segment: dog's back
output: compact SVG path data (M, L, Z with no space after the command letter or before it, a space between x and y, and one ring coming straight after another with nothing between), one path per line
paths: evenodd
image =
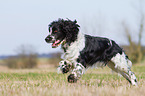
M80 55L78 61L83 64L87 67L87 66L91 66L97 62L103 62L104 64L110 61L112 57L113 57L118 53L122 54L123 51L122 48L119 47L114 41L107 38L98 37L94 37L89 35L85 35L85 47L80 53Z

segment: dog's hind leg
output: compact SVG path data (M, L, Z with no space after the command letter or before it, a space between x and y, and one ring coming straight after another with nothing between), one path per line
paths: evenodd
M71 73L68 77L68 81L69 83L73 83L77 82L78 79L84 74L85 68L82 64L78 63L76 64L75 65L75 66Z
M130 77L124 72L117 68L115 68L115 64L112 62L111 62L107 64L109 68L110 68L115 72L122 75L125 79L126 77L126 79L130 84L131 82Z
M129 81L132 85L136 85L137 87L137 80L135 75L131 70L132 63L131 62L128 58L124 58L126 57L125 53L120 54L122 55L118 54L114 57L111 59L111 63L108 64L108 67L112 69L114 71L121 74L121 75Z
M137 80L135 74L130 70L126 71L124 70L120 70L120 68L115 68L115 64L111 63L113 64L109 63L108 66L110 68L114 71L120 74L125 78L126 78L127 81L131 84L137 86Z

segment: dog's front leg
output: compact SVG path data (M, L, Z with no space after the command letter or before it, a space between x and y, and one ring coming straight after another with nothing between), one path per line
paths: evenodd
M69 83L73 83L77 82L78 79L83 75L85 71L85 68L82 64L78 63L76 64L75 65L75 66L71 73L68 77L68 81Z
M63 60L59 62L59 67L56 69L58 69L58 73L61 71L63 74L69 72L72 66L72 63L67 60Z

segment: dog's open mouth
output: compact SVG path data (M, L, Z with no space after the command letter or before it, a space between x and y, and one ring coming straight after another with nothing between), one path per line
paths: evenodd
M62 44L64 40L60 41L62 40L55 40L53 44L52 43L52 48L56 48L57 47L61 44Z

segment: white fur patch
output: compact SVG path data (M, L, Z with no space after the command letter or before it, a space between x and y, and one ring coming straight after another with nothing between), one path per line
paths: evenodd
M120 68L118 69L123 70L127 72L127 71L131 69L131 66L132 64L130 60L126 59L126 56L124 52L122 54L118 54L120 53L116 54L116 56L111 59L112 63L113 61L115 65L115 68Z
M77 59L80 54L80 50L81 51L84 49L85 45L85 39L84 34L80 33L79 33L76 41L72 43L71 44L68 48L66 52L61 56L62 59L67 60L68 60L75 63Z
M111 45L112 47L112 41L113 40L109 39L110 43L107 45Z
M85 69L83 65L79 63L77 63L76 66L71 73L75 75L76 78L80 78L82 74L86 73L85 72Z
M52 34L52 28L50 26L50 34Z

